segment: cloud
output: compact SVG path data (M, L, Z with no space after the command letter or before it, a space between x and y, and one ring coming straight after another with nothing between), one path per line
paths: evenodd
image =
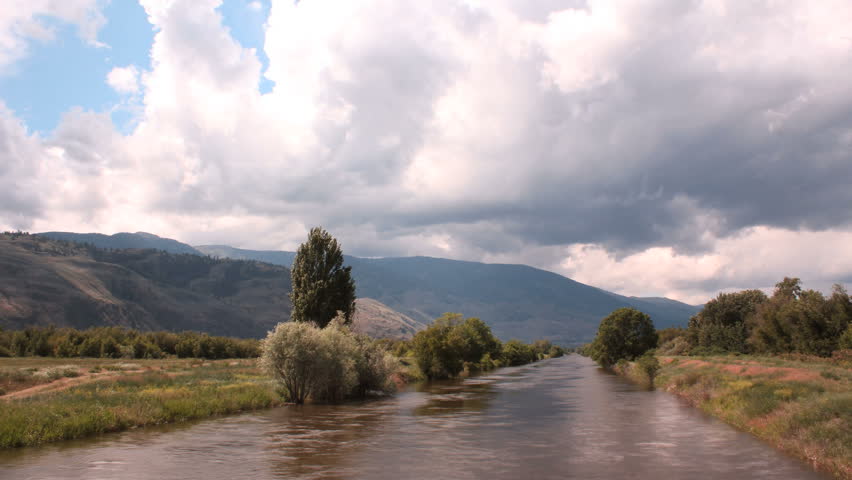
M561 272L626 294L663 294L696 300L723 288L772 284L781 271L766 263L735 270L763 240L767 257L810 274L819 285L852 275L847 262L820 274L789 251L788 242L817 241L838 246L852 228L852 161L852 55L847 30L852 21L852 6L847 1L747 3L732 1L496 1L405 2L382 0L338 3L277 1L270 6L264 48L270 64L264 72L255 50L242 48L223 25L216 0L141 0L156 33L149 72L114 70L107 82L119 91L138 92L141 106L133 132L119 136L98 113L73 112L50 138L29 137L9 111L5 135L33 151L9 149L9 167L0 172L0 183L31 182L34 193L16 189L15 200L34 230L147 230L199 243L228 243L251 248L294 248L312 225L323 225L340 238L349 253L364 255L426 254L465 259L527 263ZM41 193L65 190L73 201L62 204ZM63 175L39 176L36 158ZM276 83L271 93L258 92L261 74Z
M133 64L126 67L115 67L107 74L106 83L118 93L127 94L137 93L139 89L139 71Z
M101 0L28 0L26 1L13 1L0 3L0 73L6 73L12 64L27 55L30 41L51 41L54 37L54 28L49 19L76 25L80 38L94 46L104 46L97 38L97 33L107 21L102 12L105 2Z
M1 101L0 104L0 218L5 219L5 225L13 225L18 228L28 228L34 219L45 214L38 179L40 171L40 157L44 154L38 137L30 136L25 127Z
M733 236L718 241L713 252L697 255L679 255L669 247L656 247L619 259L615 258L602 247L594 245L574 245L569 248L567 258L555 269L579 281L641 295L669 295L697 304L703 303L716 292L754 288L760 288L771 294L775 284L787 276L802 278L805 287L829 292L833 283L845 281L852 270L852 252L848 247L852 242L852 232L831 230L819 232L794 231L763 227L753 227Z

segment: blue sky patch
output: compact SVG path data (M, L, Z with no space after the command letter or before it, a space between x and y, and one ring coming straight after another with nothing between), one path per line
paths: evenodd
M114 91L106 82L107 75L113 68L134 65L141 71L150 70L150 50L155 33L144 10L137 2L126 0L111 1L104 11L108 23L98 33L98 40L108 47L96 47L81 39L75 26L49 18L43 21L55 30L55 38L46 42L30 41L28 54L11 67L9 73L0 76L0 97L27 126L30 132L37 132L43 137L49 137L65 113L75 107L98 112L112 112L112 119L120 131L128 133L134 125L132 113L121 104L127 97ZM229 28L233 37L246 48L255 48L265 71L270 61L263 51L264 25L269 13L270 5L268 0L225 0L220 8L225 26ZM269 92L275 84L261 76L258 87L261 93Z

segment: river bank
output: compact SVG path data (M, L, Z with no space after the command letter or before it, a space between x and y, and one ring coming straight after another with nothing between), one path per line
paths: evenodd
M0 398L0 448L30 446L144 426L177 422L275 406L283 403L272 380L261 373L255 359L203 361L194 359L129 360L47 358L0 358L0 382L5 393Z
M660 357L661 368L655 382L657 388L674 394L705 411L740 429L753 434L779 449L805 460L818 469L843 479L852 479L852 358L786 357L733 356L685 357ZM615 371L639 383L647 383L648 379L631 366L620 365Z

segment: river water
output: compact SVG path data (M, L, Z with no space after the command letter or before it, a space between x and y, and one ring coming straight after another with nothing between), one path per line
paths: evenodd
M186 425L147 428L43 447L0 452L0 479L169 479L173 478L226 479L302 479L327 478L424 479L727 479L825 479L805 465L693 408L668 393L646 391L599 369L587 358L573 355L460 381L416 386L387 399L339 406L285 407L267 411L214 419Z

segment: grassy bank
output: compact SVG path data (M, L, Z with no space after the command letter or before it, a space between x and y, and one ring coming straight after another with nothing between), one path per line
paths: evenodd
M839 478L852 479L852 358L785 357L787 358L743 356L680 357L660 357L662 367L656 380L656 387L676 394L709 413L736 427L749 432L777 447L810 463L816 468L833 474ZM622 365L619 372L641 383L648 383L636 369Z
M260 373L254 360L234 360L204 361L188 359L116 361L97 359L77 359L21 358L17 359L0 359L0 378L5 378L6 389L13 390L0 397L0 448L36 445L59 440L77 438L100 433L118 431L140 426L175 422L274 406L281 403L281 398L270 379Z

